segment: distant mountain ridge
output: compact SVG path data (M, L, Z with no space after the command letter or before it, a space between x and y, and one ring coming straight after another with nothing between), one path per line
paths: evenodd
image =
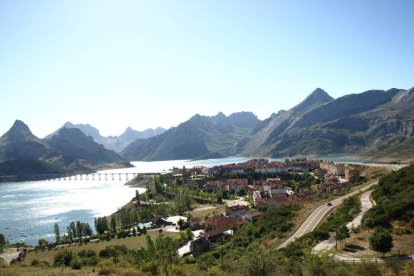
M74 124L70 122L66 122L61 128L50 134L45 137L47 139L53 136L58 134L59 130L63 128L76 128L80 130L85 134L92 137L94 141L102 145L106 148L112 150L116 152L120 152L132 142L138 139L146 139L151 137L156 136L166 131L165 129L159 127L155 129L149 129L142 131L138 131L134 130L130 127L127 128L124 133L119 136L109 136L105 137L101 135L98 129L88 124Z
M89 125L74 125L67 122L63 128L44 139L40 139L32 134L27 125L17 119L9 131L0 137L0 175L13 171L59 172L92 171L102 164L112 163L123 164L124 160L133 161L143 160L147 161L185 159L204 159L233 156L270 157L345 155L366 159L408 161L414 160L414 88L408 89L371 90L356 94L347 95L334 99L319 87L300 103L289 110L282 110L261 121L252 112L239 112L227 116L220 112L214 116L204 116L197 114L179 125L164 132L160 129L137 132L128 127L122 135L113 139L125 149L119 154L105 148L102 144L109 143L111 137L102 137L97 129Z
M80 172L89 172L94 171L100 165L111 163L116 163L120 166L126 166L125 162L119 155L112 151L105 149L103 145L96 143L90 136L86 136L83 132L75 128L63 128L55 135L47 139L40 139L33 134L25 123L17 119L10 130L0 137L0 175L17 174L32 174Z
M128 146L120 155L128 160L160 160L185 159L216 158L235 154L235 145L241 140L250 135L251 130L261 122L252 112L242 112L236 113L226 116L221 112L214 116L202 116L197 114L185 122L176 127L171 129L160 135L147 139L139 139Z
M378 158L410 159L410 153L414 152L412 140L414 136L414 104L413 89L407 90L393 88L389 90L372 90L357 94L347 95L334 100L324 102L303 111L299 111L295 108L279 114L271 119L251 136L240 154L244 155L282 157L300 155L318 155L341 154ZM402 151L403 145L407 146L406 150Z
M218 157L237 155L256 157L279 157L303 155L348 155L380 159L414 159L414 88L408 89L370 90L362 93L346 95L335 99L322 89L318 88L300 103L289 110L282 110L261 121L252 113L236 113L227 117L221 113L211 117L196 115L185 122L161 135L153 138L137 140L121 152L121 156L129 160L161 160Z

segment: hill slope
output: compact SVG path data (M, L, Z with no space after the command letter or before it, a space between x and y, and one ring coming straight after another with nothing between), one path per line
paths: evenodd
M392 173L382 178L379 183L375 188L372 196L376 203L376 206L371 209L366 215L364 219L371 218L372 220L371 227L380 226L390 227L393 221L399 221L406 224L410 222L410 226L414 228L414 165L409 166Z
M212 117L196 115L187 121L174 128L173 128L162 134L155 137L143 140L137 140L126 148L120 155L129 160L162 160L183 159L206 158L218 157L231 155L236 153L236 144L249 135L251 131L260 121L253 113L245 112L239 112L226 117L222 112Z
M120 166L125 164L122 158L114 152L106 149L101 145L94 142L92 138L75 128L71 129L65 128L61 129L58 134L43 140L32 134L28 126L17 119L11 129L0 138L0 175L17 175L50 174L70 172L88 172L96 170L100 166L104 164L117 162Z
M301 155L352 154L375 158L396 157L401 153L402 145L407 145L412 149L414 133L414 103L413 90L391 89L387 91L373 90L358 94L347 95L334 100L322 102L307 109L300 109L294 108L288 111L280 112L267 120L267 124L260 129L251 137L242 151L243 155L255 155L279 157ZM397 151L389 152L390 147Z

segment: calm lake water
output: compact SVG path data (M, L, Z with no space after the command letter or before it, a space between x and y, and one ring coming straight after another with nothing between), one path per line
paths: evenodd
M58 223L63 234L70 222L78 220L89 223L94 230L94 217L109 215L128 202L135 196L135 189L124 185L127 181L124 176L122 180L117 177L113 180L105 181L103 177L99 182L97 178L93 181L90 176L88 180L79 181L74 180L58 181L38 181L0 184L0 232L12 243L23 241L28 244L35 245L40 238L43 238L54 241L53 224ZM247 161L249 158L237 157L192 161L181 160L154 162L131 162L136 167L124 169L101 171L107 173L137 173L160 172L168 170L174 167L212 166L222 164ZM146 189L139 189L140 193Z
M58 181L41 181L0 184L0 232L11 242L23 241L34 246L41 237L52 241L54 240L53 225L58 222L62 233L66 232L66 228L71 221L81 220L90 224L94 229L94 217L109 215L128 202L135 196L135 189L124 185L127 180L116 177L114 181L96 180L92 180L90 176L88 180L78 181L74 180ZM187 169L196 166L205 166L209 167L223 164L244 162L251 158L241 157L230 157L226 158L191 161L181 160L149 162L131 162L135 167L125 169L101 171L107 173L138 173L161 172L166 171L174 167L182 168L184 165ZM341 158L323 158L337 161ZM146 189L139 189L140 193Z

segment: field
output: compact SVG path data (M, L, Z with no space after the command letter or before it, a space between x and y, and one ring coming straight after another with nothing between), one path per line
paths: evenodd
M191 216L194 217L203 217L208 216L210 217L214 215L217 215L224 212L225 211L225 207L224 205L220 205L216 204L218 205L200 205L196 208L190 212Z
M82 250L92 250L98 253L101 250L107 246L114 245L125 245L129 249L137 249L142 247L146 247L146 236L144 235L134 237L128 237L124 239L113 239L110 241L100 241L97 243L90 243L81 245L77 245L67 246L65 248L74 252L78 252ZM23 263L29 266L34 259L49 261L48 262L53 265L53 259L55 255L59 250L63 250L63 248L58 248L60 249L55 249L36 252L34 251L28 253L24 262ZM154 241L159 235L158 231L148 231L148 236L149 234ZM176 233L164 232L163 231L163 235L167 235L173 237L177 235Z

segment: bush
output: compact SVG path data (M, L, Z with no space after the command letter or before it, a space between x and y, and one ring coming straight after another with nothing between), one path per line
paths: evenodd
M113 273L115 273L115 268L114 264L110 261L104 261L99 264L98 270L98 274L101 275L109 275Z
M50 263L49 262L45 260L41 260L39 261L38 259L34 259L31 263L32 267L33 266L44 268L50 267Z
M31 263L32 266L37 266L39 264L39 260L35 258L34 260L33 258L33 261Z
M76 256L77 257L72 258L71 262L70 265L71 263L71 268L76 270L80 270L82 266L82 262L81 258L80 258Z
M125 255L128 251L127 247L123 245L120 246L118 245L114 246L107 246L99 252L99 256L102 258L109 258L116 257L122 254Z
M6 265L5 261L1 258L0 259L0 268L5 268L6 266Z
M196 263L196 259L191 255L190 255L188 256L187 256L181 259L181 263L189 264L193 264Z
M91 250L83 250L77 253L77 255L79 260L83 266L95 266L98 262L98 258L96 252L95 252Z
M57 254L54 258L54 266L69 266L73 258L72 251L64 250L57 253Z
M95 251L89 250L83 250L79 252L78 251L78 256L84 258L89 258L96 257L97 255Z
M143 264L141 267L142 272L150 273L152 275L157 275L158 267L154 262L150 262Z
M378 265L370 263L363 263L365 264L361 264L357 265L356 271L355 275L374 276L380 276L383 274L378 266Z
M206 270L210 267L214 265L216 261L213 255L209 253L208 253L201 255L197 260L197 264L200 270Z
M207 272L207 275L210 276L223 276L227 275L226 273L222 271L219 267L215 266L210 268L209 268Z

